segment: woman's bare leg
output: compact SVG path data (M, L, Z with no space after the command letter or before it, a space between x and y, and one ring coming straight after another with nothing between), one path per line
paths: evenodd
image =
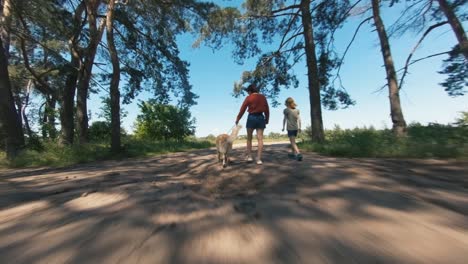
M246 153L248 157L251 157L252 145L252 141L253 133L254 129L250 128L247 128L247 153Z
M264 129L257 129L257 138L258 142L257 157L257 161L260 160L261 160L263 148L263 135Z

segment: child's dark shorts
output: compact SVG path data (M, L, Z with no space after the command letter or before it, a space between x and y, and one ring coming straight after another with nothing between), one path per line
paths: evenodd
M266 125L265 117L264 117L263 113L253 113L255 114L250 113L248 116L246 126L246 128L257 129L265 129Z
M297 137L298 133L298 130L287 130L288 134L288 137Z

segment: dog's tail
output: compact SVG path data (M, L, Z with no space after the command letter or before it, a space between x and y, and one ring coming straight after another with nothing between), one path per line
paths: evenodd
M228 142L231 143L236 140L237 137L239 132L242 127L241 125L235 125L237 126L233 127L232 131L229 137L228 138Z

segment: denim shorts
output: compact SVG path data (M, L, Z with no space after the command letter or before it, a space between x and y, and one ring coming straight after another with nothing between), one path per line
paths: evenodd
M260 114L249 114L247 119L246 128L257 129L265 129L266 125L265 118L262 113L258 113Z
M299 130L287 130L288 136L289 137L297 137L298 131Z

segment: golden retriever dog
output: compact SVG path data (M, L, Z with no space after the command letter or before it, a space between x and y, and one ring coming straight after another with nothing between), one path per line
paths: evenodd
M230 135L226 134L222 134L216 137L216 145L218 157L218 161L222 163L224 168L228 165L229 161L229 154L232 149L232 145L235 140L236 139L239 132L242 127L241 125L236 125L232 130L231 134Z

